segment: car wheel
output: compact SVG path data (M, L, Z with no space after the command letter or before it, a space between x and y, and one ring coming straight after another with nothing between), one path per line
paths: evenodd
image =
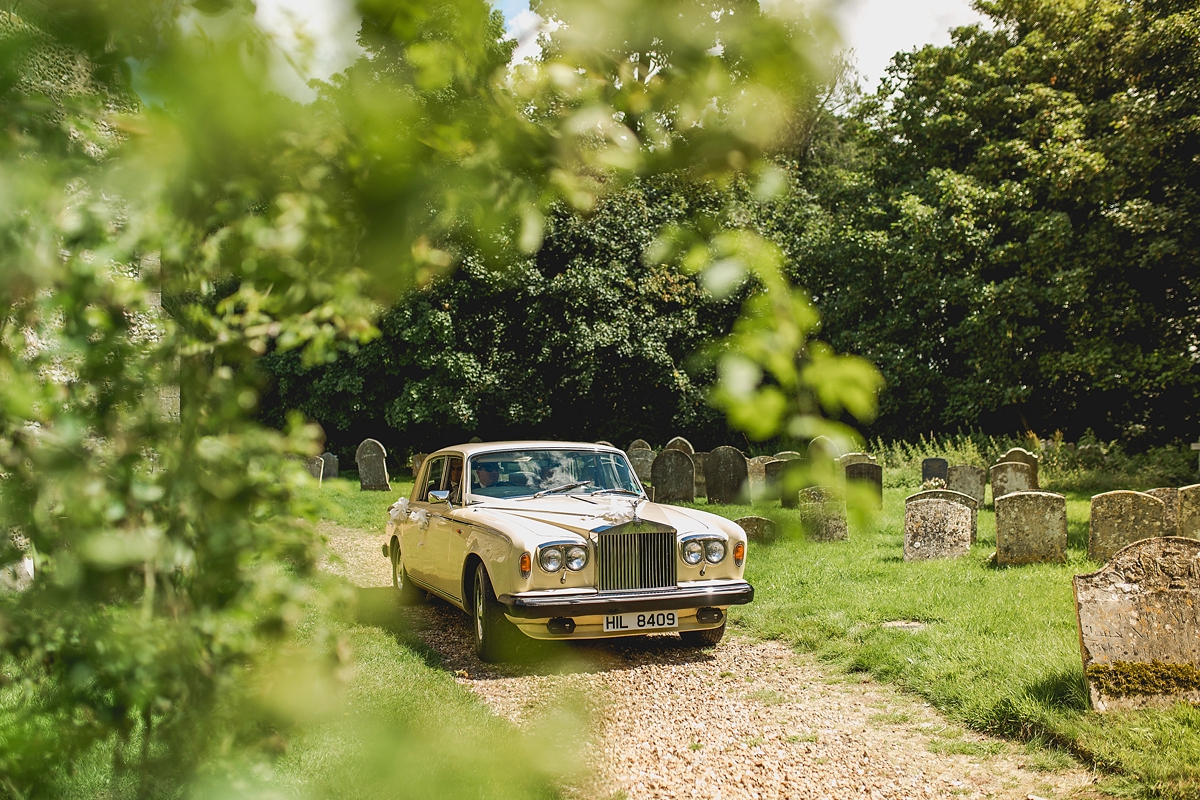
M519 633L511 622L505 617L502 606L497 600L485 567L481 562L476 568L472 599L472 623L476 655L484 662L494 663L511 659L515 646L515 634Z
M403 605L412 605L418 603L422 599L421 590L416 587L408 577L403 564L399 548L394 542L391 549L392 580L399 602Z
M685 645L693 647L711 647L716 645L722 640L726 627L724 621L720 626L716 628L704 630L680 631L680 637Z

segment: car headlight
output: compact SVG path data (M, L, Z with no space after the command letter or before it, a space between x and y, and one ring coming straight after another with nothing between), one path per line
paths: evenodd
M719 563L725 558L726 552L726 545L722 540L707 540L704 544L704 551L706 560L710 563L715 564Z
M587 563L588 553L587 549L581 546L572 546L566 549L565 558L565 564L568 570L576 572L584 568Z
M562 550L558 547L548 547L540 550L538 557L538 561L541 568L548 573L556 573L562 569L564 560Z
M683 556L683 560L689 565L694 565L699 564L703 557L704 547L701 541L695 540L691 540L684 543L682 550Z

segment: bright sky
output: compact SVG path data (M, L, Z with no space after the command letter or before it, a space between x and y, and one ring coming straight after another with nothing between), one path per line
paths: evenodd
M983 18L970 7L970 0L840 0L835 14L846 46L855 50L858 69L863 76L865 89L874 89L893 54L929 43L941 45L949 43L951 28L979 21ZM296 60L302 61L307 75L324 78L348 66L359 52L355 39L358 27L347 0L259 0L257 14L264 26L277 34ZM528 0L491 0L506 18L509 35L521 42L516 58L532 53L539 19L529 10ZM282 63L276 71L281 87L298 99L307 99L311 94L295 71Z

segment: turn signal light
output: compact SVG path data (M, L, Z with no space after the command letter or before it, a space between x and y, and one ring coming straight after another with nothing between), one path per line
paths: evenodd
M519 568L523 578L529 578L530 574L531 574L532 562L530 553L526 552L520 556L519 563Z
M744 562L746 546L744 542L739 542L735 546L733 552L735 564L740 567Z

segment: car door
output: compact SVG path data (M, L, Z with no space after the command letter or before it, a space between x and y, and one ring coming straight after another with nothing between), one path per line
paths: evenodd
M430 502L429 492L440 488L446 468L446 456L428 458L420 470L410 505L414 515L424 521L405 523L401 536L401 546L405 568L409 574L420 583L437 588L432 574L434 567L430 530L433 526L434 514L440 514L435 504Z
M442 505L443 520L438 523L444 522L444 537L445 544L444 559L438 575L439 588L454 599L461 599L462 591L461 579L463 562L466 557L467 542L469 526L455 519L456 514L446 506ZM456 510L462 507L463 487L463 457L456 455L450 455L447 464L446 488L450 491L450 500ZM458 482L454 480L458 476Z

